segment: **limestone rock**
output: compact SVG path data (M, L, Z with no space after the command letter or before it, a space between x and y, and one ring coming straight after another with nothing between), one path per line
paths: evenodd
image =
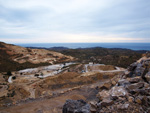
M131 96L128 97L128 102L133 103L134 102L134 98Z
M132 78L128 81L131 83L138 83L141 79L141 77L135 77L133 78Z
M145 76L146 80L150 83L150 70Z
M99 100L103 100L105 98L109 98L110 94L109 95L109 91L105 90L102 91L97 94L97 98L98 96Z
M89 101L90 107L90 109L91 113L96 113L97 109L97 102L95 101L91 101L90 103Z
M135 102L139 104L143 104L142 103L141 99L137 97L136 99L135 97Z
M129 103L124 103L126 104L121 104L117 105L117 109L121 110L125 110L128 109L129 105Z
M100 106L103 107L109 106L115 103L114 102L114 101L110 99L105 99L100 102Z
M112 85L111 82L106 82L108 83L104 83L101 87L98 88L101 90L105 90L103 89L108 90L110 89Z
M132 64L128 67L129 72L130 71L134 71L136 68L138 63L136 62Z
M117 84L118 83L114 80L112 80L111 83L113 86Z
M114 86L110 91L110 95L113 97L123 97L128 95L128 94L124 87L122 86L116 87L118 86Z
M134 73L135 73L136 76L140 76L143 75L145 68L141 66L143 65L140 63L138 64L137 65L137 66Z
M122 79L118 81L118 86L125 86L131 83L126 79Z
M144 87L144 83L142 82L138 82L140 83L137 83L126 86L126 90L127 88L130 92L131 91L135 89L139 89Z

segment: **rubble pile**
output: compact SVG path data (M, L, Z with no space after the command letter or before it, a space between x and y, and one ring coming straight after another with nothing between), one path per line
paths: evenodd
M117 113L150 113L150 58L144 58L146 57L142 58L138 61L130 65L127 69L123 75L117 76L116 76L111 80L100 87L99 88L99 93L97 94L98 102L87 102L90 106L90 112L93 113L104 113L108 112ZM77 113L75 112L62 112L65 113ZM88 112L79 112L82 113L90 113Z

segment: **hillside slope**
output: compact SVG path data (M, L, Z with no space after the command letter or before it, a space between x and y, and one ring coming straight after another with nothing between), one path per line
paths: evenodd
M73 60L74 58L70 56L64 55L60 53L47 50L43 49L31 49L18 46L12 45L13 44L8 44L1 42L0 43L0 72L11 70L17 70L29 67L36 67L36 66L52 64L59 62L65 62Z

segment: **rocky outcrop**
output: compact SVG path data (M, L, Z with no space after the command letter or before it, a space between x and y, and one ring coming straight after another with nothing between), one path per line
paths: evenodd
M116 82L116 85L109 89L105 89L98 93L97 97L99 97L100 102L97 103L97 111L100 112L128 112L145 113L149 113L150 109L150 83L149 79L150 77L150 71L149 69L150 65L149 58L145 59L144 59L139 62L136 62L130 65L125 73L121 76L119 78L118 82ZM103 105L104 101L106 103L107 101L107 104Z
M134 63L129 66L127 70L123 75L117 76L116 76L108 82L106 83L102 86L98 87L99 88L99 92L97 95L97 99L98 97L99 101L92 104L92 106L96 106L94 108L94 112L92 113L102 113L106 112L111 113L109 112L117 113L121 112L122 113L150 113L150 59L148 58L143 58L145 59L140 59L139 61ZM93 110L92 108L91 111Z

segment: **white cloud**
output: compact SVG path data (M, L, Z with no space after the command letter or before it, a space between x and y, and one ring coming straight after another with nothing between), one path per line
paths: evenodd
M149 0L127 0L123 1L123 0L118 1L114 0L55 0L0 0L0 41L23 42L29 42L33 40L45 42L49 41L50 42L110 42L120 42L124 41L127 42L131 41L132 42L136 42L141 40L146 42L150 35L150 17L148 13L150 10L149 6L150 2ZM118 37L125 37L123 38L116 38Z

